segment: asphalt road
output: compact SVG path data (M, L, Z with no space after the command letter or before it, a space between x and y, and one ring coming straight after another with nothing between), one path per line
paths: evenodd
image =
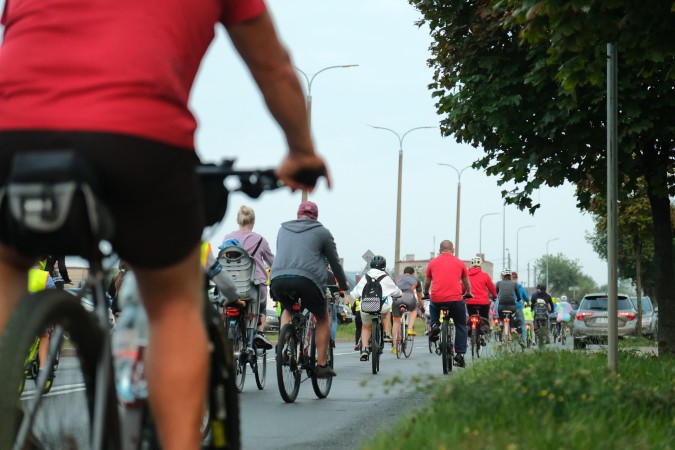
M338 342L334 353L336 375L328 399L318 399L313 392L310 379L302 382L296 403L285 404L278 391L275 362L271 352L267 364L267 382L263 392L257 389L254 377L249 367L244 391L239 395L243 449L288 449L293 448L352 449L361 448L371 437L373 432L392 427L401 416L413 412L427 401L428 386L435 381L446 378L442 373L440 356L430 353L426 336L417 336L411 357L398 359L390 352L391 346L387 344L380 365L380 372L376 375L372 374L370 362L361 362L351 343ZM85 434L87 417L85 413L83 387L74 368L76 361L73 357L63 357L52 390L44 399L43 414L38 420L40 429L54 428L63 431L64 423L68 424L65 432L77 436L80 441ZM27 381L23 399L31 399L34 393L32 381ZM468 354L466 370L455 367L449 377L469 369L474 362ZM494 354L495 343L490 343L484 353L484 359ZM572 348L570 339L565 348ZM73 421L73 414L82 416ZM87 448L82 441L79 448Z

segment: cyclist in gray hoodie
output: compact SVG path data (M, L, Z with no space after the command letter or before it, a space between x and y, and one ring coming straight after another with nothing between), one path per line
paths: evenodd
M301 204L297 213L297 219L282 224L277 237L276 256L271 268L271 293L273 298L281 303L283 310L280 321L280 329L290 321L291 315L289 311L294 303L293 292L302 299L302 303L317 319L316 337L317 353L317 376L325 378L335 376L335 372L326 364L326 356L329 343L330 325L327 312L327 303L324 293L326 278L326 260L330 266L338 282L339 287L344 291L349 289L339 258L332 234L318 220L318 206L309 200Z

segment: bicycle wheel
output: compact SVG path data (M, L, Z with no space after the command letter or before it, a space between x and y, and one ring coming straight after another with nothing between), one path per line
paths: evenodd
M402 319L400 322L398 337L398 341L395 343L396 349L396 355L397 359L401 359L401 354L405 352L405 347L406 343L405 340L405 336L406 328Z
M428 340L429 352L432 353L432 354L437 352L437 341L433 341L429 338Z
M263 390L265 386L266 382L267 351L266 349L259 349L254 341L253 349L256 356L256 364L254 372L256 383L259 390Z
M452 344L449 338L448 321L445 319L441 327L440 342L443 372L445 375L452 371L452 351L451 346Z
M236 321L228 323L228 337L232 345L235 380L235 384L238 392L242 392L244 387L246 375L246 369L247 365L244 359L244 352L246 348L245 341L245 329L238 318Z
M286 324L281 329L277 346L277 356L276 360L277 374L277 378L280 394L284 401L288 403L294 402L298 395L301 379L301 368L299 362L300 353L299 348L300 344L297 339L294 326L290 324Z
M241 446L238 390L235 382L236 378L235 373L232 344L219 316L209 302L205 302L205 321L207 334L210 344L210 358L209 381L207 394L208 398L208 411L205 411L205 422L202 428L202 435L206 445L211 449L239 450Z
M373 320L371 342L371 357L372 373L376 375L379 371L380 348L382 336L380 335L381 331L380 327L381 325L378 319Z
M566 327L564 324L563 327L561 330L561 336L560 334L561 344L564 346L566 343L566 338L567 332Z
M13 312L0 342L0 432L0 448L30 448L27 439L36 443L33 448L53 447L58 448L88 448L92 440L92 433L95 427L93 420L98 365L101 356L110 353L102 350L108 342L107 332L98 327L96 319L82 306L77 298L66 292L58 290L46 290L31 295L21 300ZM26 389L22 396L18 389L25 380L24 365L28 351L35 341L48 325L68 336L50 345L48 359L54 359L56 347L63 347L60 365L61 385L47 397L41 391ZM100 447L113 450L120 448L120 437L116 398L110 361L101 361L109 367L109 384L102 389L105 405L101 405L103 416L104 435ZM19 426L25 427L25 435L19 436Z
M410 357L412 353L414 345L414 335L408 335L408 327L405 327L405 333L403 338L402 339L404 344L403 348L403 352L406 358Z
M471 341L470 339L471 346L472 358L478 358L479 356L478 352L480 343L479 345L477 334L477 330L472 328L471 333Z
M318 398L322 399L327 397L331 389L333 377L321 378L317 378L315 374L314 368L317 363L317 349L315 339L316 329L313 329L312 332L310 344L310 362L312 369L311 381L314 392ZM328 345L326 357L327 366L334 367L333 353L333 349L331 345Z

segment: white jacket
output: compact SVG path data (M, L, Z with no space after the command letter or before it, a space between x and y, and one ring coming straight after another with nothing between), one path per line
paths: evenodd
M382 270L371 268L367 273L371 278L376 279L383 275L387 275L379 282L382 287L382 294L386 304L391 307L393 301L392 298L400 297L402 295L402 291L398 287L390 276ZM353 298L360 299L364 288L367 282L366 276L363 276L358 283L350 293Z

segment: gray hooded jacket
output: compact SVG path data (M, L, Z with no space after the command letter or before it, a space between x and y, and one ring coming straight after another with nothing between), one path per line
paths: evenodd
M344 272L340 264L336 246L332 234L317 220L303 218L282 223L277 237L276 256L271 268L270 278L288 275L301 276L312 280L323 293L326 280L326 261L328 261L341 289L347 290L348 288Z

